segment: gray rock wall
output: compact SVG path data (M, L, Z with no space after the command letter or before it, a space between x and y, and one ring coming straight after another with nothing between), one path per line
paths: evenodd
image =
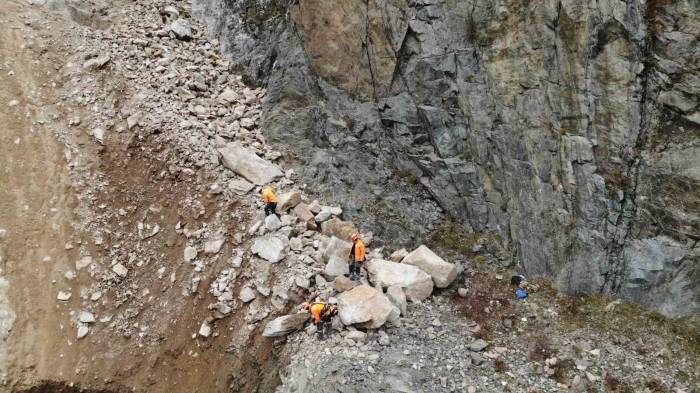
M340 2L328 0L194 0L196 12L207 21L232 59L246 69L251 82L268 86L263 125L270 140L284 149L311 187L342 206L355 220L390 242L405 243L419 239L446 215L472 230L497 232L515 254L524 274L553 276L562 289L572 293L616 292L673 316L697 313L700 309L700 163L699 59L700 11L693 0L602 1L346 0Z

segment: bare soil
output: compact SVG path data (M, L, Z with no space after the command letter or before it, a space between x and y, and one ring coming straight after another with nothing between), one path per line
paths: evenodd
M111 14L101 18L88 18L85 12L73 7L67 15L18 0L0 1L0 226L8 232L0 241L0 275L10 283L7 298L14 321L9 335L0 345L0 391L53 392L92 392L115 391L182 392L272 391L278 383L277 362L271 342L246 329L241 315L220 322L220 334L205 341L195 337L201 323L209 315L207 289L221 266L211 266L194 296L183 296L183 291L190 283L192 268L181 263L185 240L174 232L178 221L196 229L220 211L239 207L236 203L226 206L206 194L207 174L200 170L191 175L172 170L175 154L151 132L139 127L125 132L109 132L103 147L95 142L85 121L75 125L75 118L89 119L91 106L77 106L61 94L70 87L68 64L78 39L73 27L88 20L100 20L99 29L119 21L119 4L110 4ZM108 264L113 247L128 247L136 257L155 254L157 260L146 258L144 267L114 288L97 286L88 268L82 270L70 281L64 276L85 253ZM124 315L139 321L132 325L113 323L110 328L92 328L86 338L77 340L74 315L88 305L100 315L111 315L118 323ZM107 70L96 88L111 101L115 110L132 98L128 80ZM156 215L162 229L157 238L133 242L122 236ZM92 304L81 292L102 289L102 298ZM58 291L72 291L72 297L67 303L56 300ZM234 337L242 337L248 345L231 348ZM230 234L236 231L238 223L230 219L225 223ZM168 277L159 277L158 266L168 266ZM69 152L68 146L78 147L78 157ZM148 335L133 334L148 326ZM226 247L221 254L230 255Z

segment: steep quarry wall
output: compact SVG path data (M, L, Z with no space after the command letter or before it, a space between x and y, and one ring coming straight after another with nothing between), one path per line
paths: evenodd
M698 110L700 10L694 0L602 1L345 0L341 2L326 0L193 0L195 11L206 20L231 58L246 69L251 82L266 85L268 92L262 121L269 140L287 150L286 158L318 193L341 205L355 221L397 243L411 243L424 235L446 216L473 230L498 232L523 273L555 277L561 288L572 293L614 292L674 316L696 313L700 310L700 163L699 154L700 114Z

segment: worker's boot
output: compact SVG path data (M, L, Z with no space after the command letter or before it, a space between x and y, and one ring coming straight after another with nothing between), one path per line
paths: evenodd
M316 325L317 329L317 332L316 330L318 340L324 340L324 324L322 323L320 323Z

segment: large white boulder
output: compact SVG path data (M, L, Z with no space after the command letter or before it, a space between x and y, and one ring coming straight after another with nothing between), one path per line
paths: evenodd
M286 249L288 241L286 242L281 238L269 235L267 236L259 237L254 240L254 244L251 248L251 252L272 263L276 263L282 260L286 255Z
M345 326L358 324L366 328L371 328L375 329L380 327L385 323L392 313L394 307L387 297L379 291L366 285L360 285L348 291L344 292L338 296L338 307L340 319Z
M334 256L345 261L349 260L349 254L352 247L352 243L348 241L344 241L335 237L331 237L323 252L323 256L326 261L330 263L331 257Z
M415 266L429 274L432 278L436 287L441 288L447 287L456 279L458 272L457 267L453 264L447 262L437 255L424 245L422 245L409 254L403 259L403 263Z
M309 318L308 313L300 313L279 317L267 323L262 335L265 337L278 337L286 335L294 331L301 329L308 318Z
M429 275L415 266L378 259L373 259L366 263L366 268L372 282L385 288L395 286L402 288L408 299L412 301L421 301L430 296L433 289L433 281Z
M324 274L329 278L333 279L336 277L345 275L349 274L349 268L348 264L347 259L340 258L336 255L332 255L329 259L325 267Z
M283 176L282 171L274 164L258 156L252 151L243 147L239 143L233 142L218 150L223 164L227 168L243 177L249 181L258 185L263 185L271 182Z

